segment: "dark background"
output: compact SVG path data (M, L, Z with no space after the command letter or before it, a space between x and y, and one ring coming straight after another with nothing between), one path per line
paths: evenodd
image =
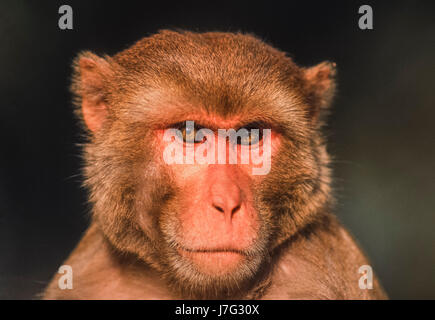
M80 131L73 116L69 88L72 58L81 50L89 49L99 53L114 54L141 38L163 28L185 28L198 31L218 30L252 32L290 54L298 64L309 66L328 59L338 64L338 91L328 129L330 153L334 155L335 185L338 196L337 215L355 236L372 260L372 265L391 298L402 299L435 298L435 131L434 127L435 105L435 7L433 1L365 1L303 1L248 3L241 4L203 1L195 4L158 2L152 5L121 1L116 4L100 1L84 2L0 1L0 135L2 143L0 151L0 299L32 298L42 289L78 241L88 222L85 190L81 188L80 165ZM74 11L74 30L61 31L58 27L58 9L61 4L70 4ZM374 15L374 30L359 30L358 25L358 7L364 4L372 5Z

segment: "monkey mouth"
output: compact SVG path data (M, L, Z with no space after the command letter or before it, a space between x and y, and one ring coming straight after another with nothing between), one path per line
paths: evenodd
M193 249L185 248L180 246L177 251L182 257L187 259L193 263L200 272L212 275L218 275L227 273L237 267L240 263L246 259L246 256L243 251L235 249L229 248L198 249Z
M224 253L226 252L231 253L235 253L243 255L245 254L244 251L236 249L228 248L220 248L200 249L192 249L181 246L179 246L179 250L182 250L187 252L196 253Z

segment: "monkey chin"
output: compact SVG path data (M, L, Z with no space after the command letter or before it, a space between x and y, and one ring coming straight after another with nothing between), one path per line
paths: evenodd
M261 255L246 254L235 250L186 250L178 248L171 256L169 268L165 274L169 283L175 290L179 292L182 298L193 299L235 299L242 298L246 289L252 286L255 277L261 265L262 261Z

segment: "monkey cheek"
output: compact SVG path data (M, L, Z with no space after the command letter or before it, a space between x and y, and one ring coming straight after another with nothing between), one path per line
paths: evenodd
M232 273L246 258L243 254L235 252L229 251L207 252L196 252L186 251L182 249L179 249L179 253L183 258L188 260L192 263L199 272L205 274L213 276L217 276L224 275L228 273Z

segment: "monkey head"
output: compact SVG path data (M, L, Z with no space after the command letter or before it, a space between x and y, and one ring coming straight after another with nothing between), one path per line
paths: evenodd
M86 51L75 60L72 90L75 95L76 110L89 135L84 150L84 168L85 184L89 191L94 220L116 253L132 255L159 271L169 284L186 296L204 298L227 297L252 284L282 244L300 230L319 219L331 203L328 160L321 131L324 115L334 93L334 65L326 62L310 68L299 67L285 54L250 35L212 32L202 33L164 31L139 41L131 47L111 57L101 57ZM260 165L251 158L241 162L243 151L269 155L264 159L269 166L262 174L254 174ZM219 131L247 129L248 135L222 140ZM168 150L180 151L181 161L194 153L193 161L167 162ZM209 161L199 161L196 156L205 152ZM203 129L208 134L199 139L194 135ZM175 130L176 134L167 140L168 130ZM235 162L230 159L231 150L235 151Z

